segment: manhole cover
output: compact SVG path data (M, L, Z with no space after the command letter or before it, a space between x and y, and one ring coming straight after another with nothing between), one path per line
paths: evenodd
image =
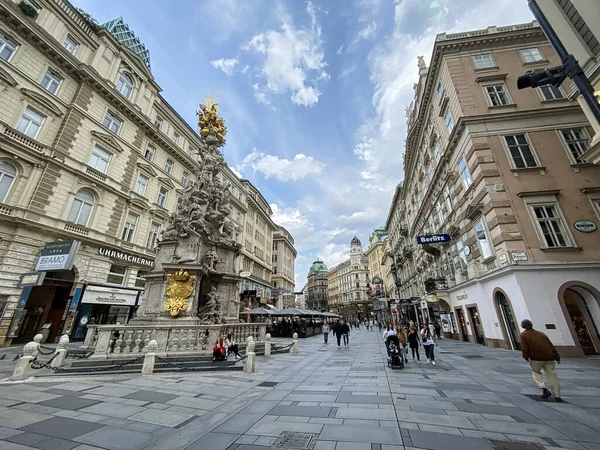
M462 355L463 358L472 359L483 359L484 357L484 356L476 354L472 354L474 355Z
M279 436L272 446L272 448L299 449L304 449L311 450L315 448L316 442L315 435L313 434L295 432L291 432L283 431Z
M544 447L534 443L521 442L517 442L503 441L490 439L489 441L493 448L497 450L544 450Z
M269 381L265 381L258 384L259 387L274 387L278 385L280 383L276 382Z

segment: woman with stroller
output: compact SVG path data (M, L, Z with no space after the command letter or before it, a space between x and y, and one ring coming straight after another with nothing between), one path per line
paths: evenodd
M415 354L416 352L417 361L420 365L419 345L421 344L419 342L420 338L418 333L415 329L414 322L410 321L409 328L407 335L407 339L410 347L412 351L412 356L413 362L415 359Z
M423 345L427 359L427 363L431 362L434 366L435 364L434 348L436 343L435 335L431 331L430 327L428 325L424 325L421 334L423 342Z

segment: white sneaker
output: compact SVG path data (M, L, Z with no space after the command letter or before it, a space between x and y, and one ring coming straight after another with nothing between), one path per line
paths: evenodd
M432 361L432 364L435 365L436 365L435 361Z
M430 361L431 360L427 359L427 363L430 363Z
M418 360L418 364L420 364L420 360Z

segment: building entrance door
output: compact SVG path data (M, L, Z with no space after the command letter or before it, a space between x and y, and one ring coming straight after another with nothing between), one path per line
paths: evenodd
M476 342L482 345L485 345L485 341L483 329L477 308L476 306L472 306L467 308L469 313L472 328Z
M468 334L467 329L466 323L463 310L462 308L459 308L455 310L458 323L459 328L460 326L460 332L462 337L462 341L469 342Z
M516 320L509 302L505 295L501 292L496 292L496 299L502 318L510 344L513 350L521 350L520 335Z
M597 325L594 320L590 312L590 309L584 297L579 291L580 288L569 288L565 291L564 298L565 304L578 339L584 354L589 355L599 354L599 344L600 338ZM586 290L585 293L591 295Z

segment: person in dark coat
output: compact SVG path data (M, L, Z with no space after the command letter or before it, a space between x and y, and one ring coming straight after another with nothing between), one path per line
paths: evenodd
M415 357L416 352L417 362L420 363L419 347L420 345L420 337L418 332L415 328L415 324L411 321L409 325L409 330L407 334L407 338L409 346L412 351L412 358L414 363Z
M347 348L349 345L349 336L350 328L349 326L345 321L341 326L340 332L343 337L344 345ZM339 337L338 339L338 349L339 347Z
M333 328L333 332L336 337L337 342L338 346L338 349L341 348L341 344L342 332L341 334L342 323L339 321L338 321Z

